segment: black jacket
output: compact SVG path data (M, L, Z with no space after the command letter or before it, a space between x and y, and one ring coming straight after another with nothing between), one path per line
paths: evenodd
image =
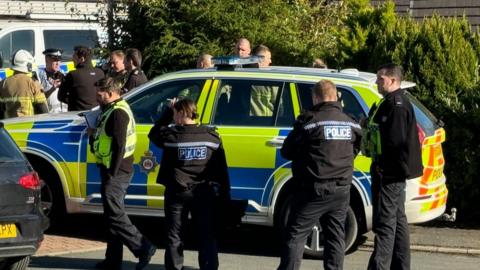
M381 147L382 152L376 164L382 171L383 176L404 179L417 177L423 175L423 169L421 153L421 148L418 135L417 123L412 105L402 89L399 89L386 95L373 119L375 123L379 124ZM369 112L375 111L374 107Z
M95 83L104 77L104 74L102 70L93 67L90 62L85 62L87 63L77 65L75 70L68 73L65 78L65 81L61 84L58 95L59 100L68 104L68 111L88 110L98 105L96 98L96 88Z
M148 136L153 143L164 150L162 158L160 170L157 179L157 183L165 185L167 189L172 189L178 191L189 189L196 184L207 182L217 182L220 186L219 194L229 197L230 185L225 154L220 137L213 127L198 125L186 125L182 126L176 125L165 126L160 119L151 130Z
M287 159L292 160L292 170L293 178L305 183L320 182L335 179L339 185L347 185L351 183L353 171L353 161L355 156L359 151L361 140L361 128L354 120L342 112L342 108L339 102L326 102L315 105L312 109L301 114L297 119L292 130L285 140L281 152L282 156Z
M136 87L141 85L147 82L148 80L145 74L142 70L137 69L133 69L128 75L126 82L123 87L123 93L125 93L131 90Z

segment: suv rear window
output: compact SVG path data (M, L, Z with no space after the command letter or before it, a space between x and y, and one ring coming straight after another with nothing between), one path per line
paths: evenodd
M438 122L439 122L437 118L419 101L411 94L409 92L405 92L407 97L408 97L411 102L413 106L417 122L422 128L425 133L426 136L430 136L434 135L436 129L439 128Z
M24 159L23 155L15 143L11 138L4 128L0 128L0 140L2 147L0 147L0 163L6 162L19 161L23 161Z

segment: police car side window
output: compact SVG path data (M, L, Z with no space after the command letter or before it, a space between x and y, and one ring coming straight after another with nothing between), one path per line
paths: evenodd
M171 99L176 98L180 99L183 98L188 98L197 101L206 80L199 79L197 80L192 80L176 81L161 83L152 86L135 95L128 97L128 102L131 108L136 121L139 124L152 124L160 118L160 117L167 108Z
M355 95L347 89L340 86L337 86L339 96L339 100L342 105L344 113L348 115L358 121L366 117L365 113ZM297 87L302 110L310 109L313 105L312 96L312 89L315 84L299 83L298 82Z
M274 126L279 113L283 117L284 112L289 110L282 109L285 106L280 106L282 98L281 97L284 86L284 82L278 81L266 81L230 79L225 79L221 81L219 89L217 92L215 114L213 120L214 125L252 126Z
M3 64L3 68L7 68L11 66L11 59L13 55L17 50L22 49L29 51L33 56L35 51L34 44L35 44L34 39L34 31L30 30L21 30L17 31L14 31L3 36L0 40L0 53L2 54Z

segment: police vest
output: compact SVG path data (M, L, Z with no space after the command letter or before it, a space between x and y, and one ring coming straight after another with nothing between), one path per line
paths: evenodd
M362 145L361 150L365 156L373 158L376 161L382 152L381 147L381 140L380 133L379 124L375 123L373 120L379 109L384 100L385 99L381 99L377 105L373 114L369 117L366 128L363 130Z
M100 122L96 132L93 146L97 164L102 164L108 169L110 167L112 156L111 146L112 142L112 138L106 134L105 128L107 121L111 114L115 109L122 109L127 113L129 117L129 121L127 131L127 135L125 148L125 152L123 158L133 155L135 148L136 142L135 121L132 113L130 108L125 100L121 100L115 104L101 115Z

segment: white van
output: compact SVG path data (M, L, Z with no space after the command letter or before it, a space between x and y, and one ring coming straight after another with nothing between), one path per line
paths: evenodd
M24 21L1 21L0 26L0 80L4 79L14 73L9 68L11 65L11 57L17 50L22 49L29 51L34 57L35 60L34 69L45 65L45 58L42 52L47 48L58 48L63 49L62 64L61 69L65 72L74 69L72 61L73 47L77 45L82 45L93 48L99 46L99 40L106 40L105 35L100 25L96 23L64 21L44 21L26 20Z

